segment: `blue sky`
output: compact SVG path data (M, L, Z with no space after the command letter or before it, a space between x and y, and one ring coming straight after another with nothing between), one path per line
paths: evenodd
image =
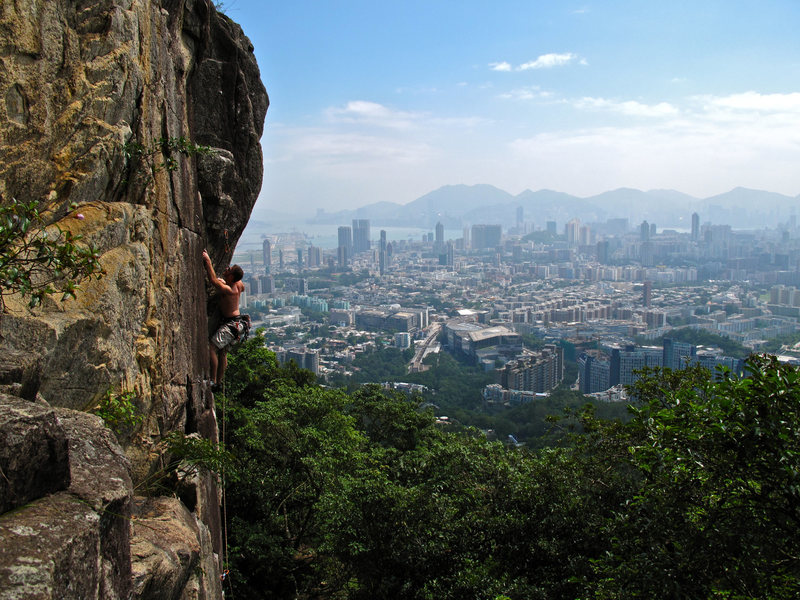
M318 207L331 211L382 201L405 203L443 185L488 183L512 193L549 188L584 197L623 186L646 189L671 188L703 198L741 186L797 195L800 191L800 3L795 0L661 2L635 1L406 1L266 2L259 0L227 0L223 10L243 27L253 44L271 103L262 140L265 157L264 184L253 217L266 219L273 211L312 214Z

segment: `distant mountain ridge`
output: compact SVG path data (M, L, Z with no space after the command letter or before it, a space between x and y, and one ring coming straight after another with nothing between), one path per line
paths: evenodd
M549 221L555 221L560 229L569 220L577 218L586 223L603 223L612 218L627 218L631 228L646 220L660 228L689 229L693 212L697 212L702 223L727 224L736 229L775 227L797 213L797 203L800 196L793 197L773 192L738 187L728 192L706 198L697 198L679 191L662 189L645 191L629 188L621 188L584 198L552 190L524 191L515 196L490 184L465 185L459 184L440 187L404 205L387 202L379 202L354 209L331 213L321 210L307 222L315 224L333 224L348 225L352 219L371 219L373 227L390 226L433 228L438 221L451 230L479 223L500 223L506 228L516 226L517 208L522 207L524 220L542 228Z

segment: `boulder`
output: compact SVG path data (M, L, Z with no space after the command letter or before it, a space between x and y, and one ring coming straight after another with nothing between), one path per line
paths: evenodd
M65 433L54 409L0 393L0 514L46 495L66 489L70 483L70 469L68 459L68 445Z
M35 414L48 418L59 433L68 475L56 493L47 492L17 509L0 515L0 600L24 598L75 599L87 600L127 598L131 588L130 531L132 487L128 461L113 435L96 416L66 409L53 410L21 399L0 397L0 414ZM19 430L24 418L11 421L12 427L0 427L0 433ZM12 446L0 443L0 450Z

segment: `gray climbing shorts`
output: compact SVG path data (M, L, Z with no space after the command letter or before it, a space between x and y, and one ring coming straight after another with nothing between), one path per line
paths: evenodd
M249 328L248 324L245 320L244 316L240 316L225 320L211 338L211 342L220 350L224 349L239 341L243 334L247 335Z

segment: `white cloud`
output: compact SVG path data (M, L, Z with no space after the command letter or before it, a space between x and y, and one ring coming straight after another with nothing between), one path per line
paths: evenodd
M407 129L413 127L423 116L417 113L393 110L379 103L358 100L349 102L343 107L335 107L327 109L326 114L332 122L337 123L357 124L395 129Z
M510 63L504 61L502 62L495 62L489 64L490 69L494 71L509 72L512 70Z
M672 188L702 197L722 192L739 185L778 191L792 195L800 192L800 175L795 166L800 160L800 108L798 94L762 95L749 93L696 99L679 109L671 103L648 105L633 101L619 102L587 97L572 104L579 107L609 109L624 115L662 117L654 121L635 121L619 126L600 126L543 133L509 143L509 161L513 168L525 172L528 179L536 181L535 187L549 187L585 196L624 185L641 189Z
M270 162L265 174L264 198L279 198L306 211L317 205L330 209L358 206L377 200L405 202L447 183L490 183L515 194L524 189L549 188L585 196L624 186L642 189L671 188L701 197L723 192L739 185L796 195L800 187L800 93L762 94L755 92L715 96L705 95L667 101L594 97L569 98L552 94L533 85L503 93L500 98L525 100L536 104L536 112L523 105L515 107L500 103L503 117L494 122L488 117L400 110L375 102L360 100L325 110L326 119L313 128L272 127L270 136L265 136L265 154ZM539 132L522 138L521 130ZM518 107L514 119L508 113Z
M550 53L548 54L540 55L537 59L524 63L518 67L518 70L523 70L550 68L561 66L563 66L579 58L576 55L572 53Z
M574 106L579 109L589 109L608 110L628 116L643 117L669 117L679 115L679 110L671 104L664 102L650 105L635 101L618 101L601 98L585 97L573 102Z
M427 143L395 137L340 132L308 130L296 132L286 147L287 154L295 159L306 160L324 165L348 163L366 164L388 160L406 163L412 163L431 158L431 148Z
M551 99L554 96L552 92L542 90L537 86L519 88L499 94L498 97L502 99L523 100Z
M752 91L720 97L702 96L697 98L709 107L741 111L766 112L800 113L800 93L796 92L784 94L762 94Z

